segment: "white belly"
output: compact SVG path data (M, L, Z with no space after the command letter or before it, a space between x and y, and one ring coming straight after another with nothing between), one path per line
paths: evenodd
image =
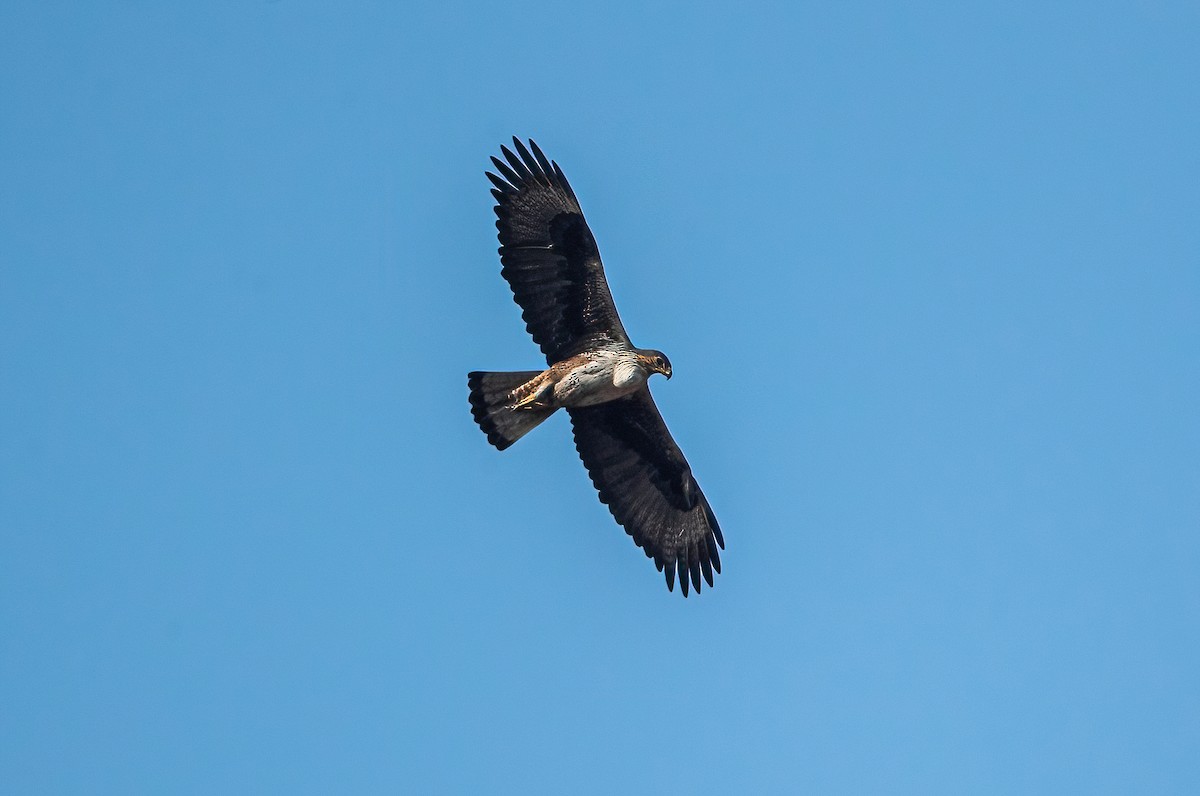
M632 392L645 382L646 377L640 368L632 365L632 355L613 354L603 355L578 366L567 372L556 384L554 390L555 403L562 406L589 406L614 400Z

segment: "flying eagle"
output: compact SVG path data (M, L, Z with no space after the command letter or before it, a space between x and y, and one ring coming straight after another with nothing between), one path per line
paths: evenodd
M605 276L598 248L572 189L557 163L550 162L531 139L528 147L514 137L515 153L502 145L504 159L490 158L499 174L485 173L493 185L502 270L531 335L547 358L548 370L513 372L472 372L468 376L472 414L492 445L503 451L561 407L569 414L579 454L600 496L616 520L664 573L668 589L673 590L677 570L683 595L688 596L689 581L699 593L702 578L712 587L714 571L720 573L718 547L725 548L720 527L683 454L669 433L646 384L649 376L656 373L671 378L671 364L663 352L634 347L619 318Z

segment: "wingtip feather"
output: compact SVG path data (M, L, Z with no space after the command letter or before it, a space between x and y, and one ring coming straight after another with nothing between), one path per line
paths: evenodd
M485 171L485 175L488 179L496 188L502 192L508 192L512 190L512 186L501 177L489 171Z
M549 182L554 172L548 160L542 151L533 139L529 140L530 147L539 166Z
M520 157L516 155L513 151L502 145L501 150L507 160L512 168L522 179L522 181L529 181L533 179L533 175ZM520 150L521 148L518 139L514 138L514 142Z
M713 568L718 575L721 571L721 563L718 549L710 529L709 540L707 547L709 555L712 560L712 564Z
M508 164L493 155L490 159L496 168L504 177L510 185L510 189L520 190L524 182L521 178ZM502 151L508 151L502 147Z
M697 594L701 592L701 579L700 566L697 547L693 545L688 548L688 571L694 588Z
M708 552L707 547L700 550L699 560L701 571L705 581L710 588L714 586L713 570L711 561ZM699 544L704 545L703 539Z

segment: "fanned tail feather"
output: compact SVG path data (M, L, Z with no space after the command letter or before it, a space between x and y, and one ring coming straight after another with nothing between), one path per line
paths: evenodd
M542 371L521 371L517 372L472 372L468 374L469 398L474 419L487 436L489 442L500 450L506 449L552 414L556 408L527 407L518 409L511 408L513 390L539 375Z

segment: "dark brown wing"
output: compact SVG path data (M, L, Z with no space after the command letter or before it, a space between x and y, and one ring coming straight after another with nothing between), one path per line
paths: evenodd
M629 342L613 303L596 243L584 219L575 195L558 165L549 161L531 139L532 154L517 138L513 139L517 152L501 147L507 162L493 156L492 161L501 176L488 172L497 204L495 208L503 275L509 283L530 333L551 364L597 346L600 341Z
M643 387L633 394L611 402L583 408L569 408L577 448L603 503L607 504L615 519L665 574L668 589L673 590L677 568L684 597L688 595L688 578L698 593L701 588L701 576L712 587L714 571L720 573L718 547L725 548L720 528L682 453L671 436L647 388Z

